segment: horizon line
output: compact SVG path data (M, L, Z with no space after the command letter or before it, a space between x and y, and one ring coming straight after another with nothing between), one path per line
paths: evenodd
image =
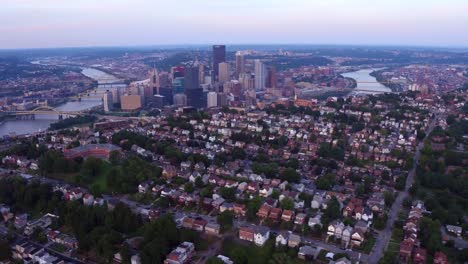
M125 45L94 45L72 46L37 47L11 48L0 48L0 51L17 51L40 50L63 49L89 49L130 48L146 48L169 47L179 47L179 48L195 46L200 47L210 47L214 45L237 46L314 46L337 47L372 47L405 48L425 48L448 49L460 49L458 50L468 49L468 46L458 45L443 45L421 44L349 44L341 44L319 43L219 43L210 42L206 43L186 43L164 44L147 44Z

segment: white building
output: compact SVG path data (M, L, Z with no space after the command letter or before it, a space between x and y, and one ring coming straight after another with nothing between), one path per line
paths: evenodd
M112 111L113 109L113 98L112 91L111 93L108 89L104 94L103 97L103 101L104 111L107 112Z
M213 107L217 107L218 105L217 98L218 96L216 92L209 92L207 95L207 107L209 108Z
M264 64L258 59L256 60L255 61L255 90L263 90L265 89L266 77L266 68Z

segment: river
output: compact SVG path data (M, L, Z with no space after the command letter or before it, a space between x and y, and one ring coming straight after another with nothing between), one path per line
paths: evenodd
M375 94L381 92L391 92L391 89L385 86L378 82L377 82L376 78L370 75L373 71L382 70L380 69L365 69L357 71L342 74L342 76L356 80L357 84L356 89L361 91L352 92L351 94Z
M82 73L86 76L95 80L99 83L97 90L91 94L90 98L83 97L81 101L70 101L55 108L55 109L63 111L77 111L89 109L98 106L102 104L101 96L111 85L105 84L108 82L114 82L120 80L112 75L93 68L82 68ZM58 121L58 116L54 114L49 115L36 115L35 120L9 120L0 124L0 137L12 134L20 135L43 131L47 129L51 123ZM112 87L125 87L125 85L112 85Z

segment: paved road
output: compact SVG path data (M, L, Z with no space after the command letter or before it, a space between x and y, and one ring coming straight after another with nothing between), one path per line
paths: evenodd
M417 146L414 158L414 162L413 166L409 172L406 182L405 190L399 193L392 206L388 214L388 219L384 229L378 234L375 245L368 259L368 263L377 263L383 255L386 248L391 238L393 226L398 214L402 208L403 201L409 194L409 190L413 184L415 179L416 170L420 157L420 152L424 145L424 139ZM437 115L430 123L426 131L426 139L434 128L438 117Z

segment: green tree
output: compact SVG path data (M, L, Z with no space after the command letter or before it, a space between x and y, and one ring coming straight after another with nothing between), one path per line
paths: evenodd
M285 198L281 201L281 208L284 210L290 210L294 209L294 201L291 199L287 197Z
M219 225L220 225L223 232L224 232L231 229L233 225L234 213L231 211L225 210L227 211L224 211L217 216L217 221Z

